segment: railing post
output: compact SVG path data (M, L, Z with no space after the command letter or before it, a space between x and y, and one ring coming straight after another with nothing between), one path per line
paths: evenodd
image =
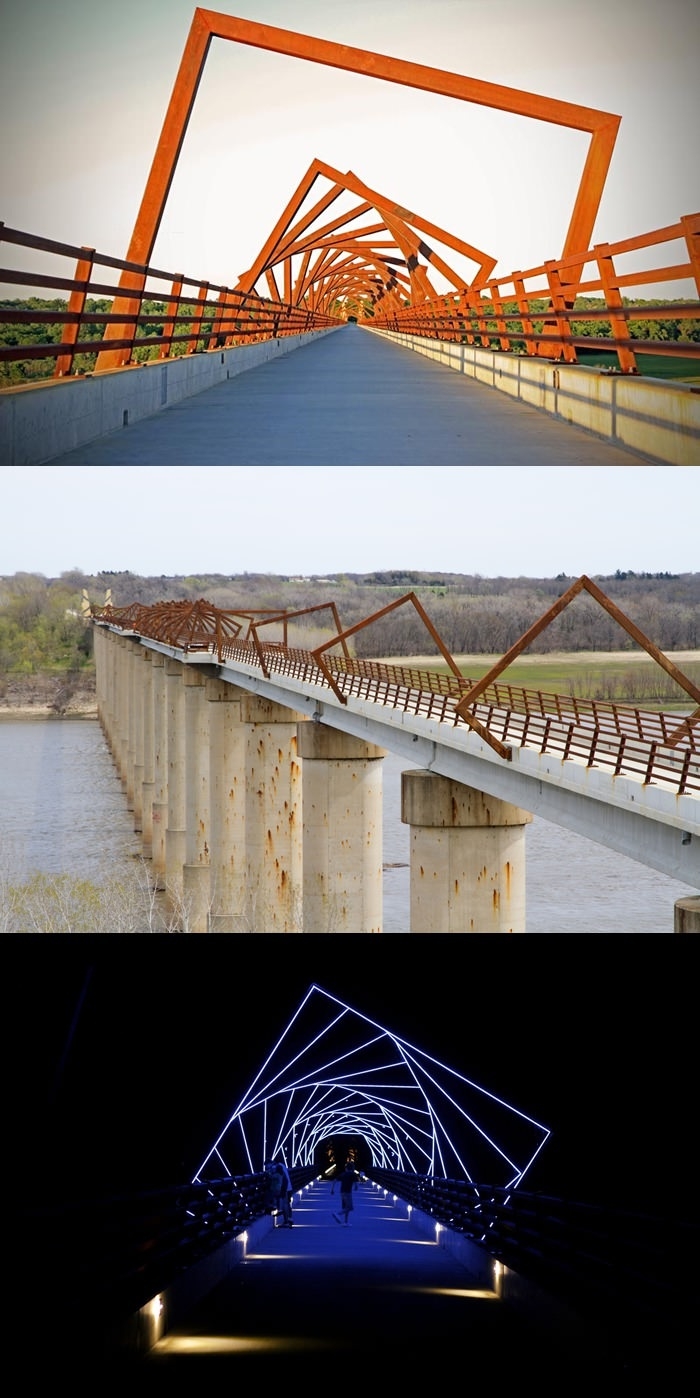
M690 261L698 295L700 298L700 213L682 216L679 221L686 241Z
M529 299L525 288L524 279L521 272L515 272L512 278L513 285L516 293L516 303L519 309L523 335L528 337L524 342L526 352L528 356L536 356L537 351L535 334L533 322L529 315Z
M61 338L64 343L77 345L82 316L84 312L90 278L95 256L95 249L86 247L81 250L86 254L77 261L75 282L82 284L71 291L67 310L75 317L70 323L66 324ZM80 350L57 356L54 371L54 378L71 374L74 354Z
M171 343L174 335L179 314L184 278L184 274L177 274L171 289L171 298L167 306L166 317L163 333L165 341L159 348L159 358L163 359L170 356Z
M562 283L559 271L559 264L554 261L546 261L544 265L548 281L557 328L560 338L560 356L567 362L576 363L576 348L571 342L572 333L571 324L567 316L559 314L573 308L576 290L569 285ZM543 342L543 357L556 357L555 346ZM545 330L547 323L545 318Z
M610 313L610 323L621 372L637 372L637 363L634 352L620 342L630 338L630 331L626 316L614 313L623 309L623 303L616 280L614 265L609 243L594 246L594 251L605 296L606 305Z
M197 313L194 319L192 328L187 347L187 355L195 353L198 341L200 337L200 333L204 312L204 305L207 299L207 295L209 287L209 282L202 282L198 294L198 300Z

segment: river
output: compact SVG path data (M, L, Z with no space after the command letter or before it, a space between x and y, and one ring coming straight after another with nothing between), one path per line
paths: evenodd
M116 872L133 875L140 852L140 839L132 829L131 816L99 724L93 719L25 720L7 718L0 722L0 899L3 881L21 882L37 871L53 874L67 873L97 882ZM696 890L537 817L527 828L527 933L673 933L674 901ZM409 828L400 821L400 772L411 765L391 753L384 759L384 933L403 933L409 929Z

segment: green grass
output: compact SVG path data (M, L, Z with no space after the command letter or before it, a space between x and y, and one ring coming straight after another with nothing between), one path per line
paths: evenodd
M552 659L532 657L515 661L499 677L498 682L534 690L647 707L686 708L693 702L667 674L651 660L639 660L636 653L630 653L629 659L602 655L591 661L590 653L585 656L569 656ZM465 663L460 667L468 677L475 680L482 678L498 662L495 656L490 663ZM700 662L690 662L677 667L691 680L700 687ZM441 662L429 667L448 674L448 667Z
M665 379L700 380L700 359L643 353L636 353L637 366L640 375ZM619 364L618 355L613 352L588 350L578 347L577 354L579 364L591 367L606 367L617 368Z

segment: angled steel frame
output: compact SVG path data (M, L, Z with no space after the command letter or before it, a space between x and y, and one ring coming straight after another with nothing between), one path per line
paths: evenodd
M147 266L151 257L211 43L215 37L355 73L589 133L591 138L561 256L587 249L603 191L621 118L614 114L493 83L205 9L196 8L125 260ZM129 292L143 291L143 275L125 271L119 285L125 295L114 301L115 313L133 314ZM125 350L103 350L98 357L97 370L119 367L125 362ZM119 325L109 326L107 338L120 339ZM578 280L573 268L571 281Z

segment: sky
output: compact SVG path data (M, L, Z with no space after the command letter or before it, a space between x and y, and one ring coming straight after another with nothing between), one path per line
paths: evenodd
M305 576L395 568L510 577L605 575L621 570L680 573L700 571L700 471L692 467L282 467L21 467L0 467L0 577L31 571L53 578L76 567L87 573L128 571L145 576L262 573Z
M537 121L217 40L212 45L152 261L160 268L231 285L247 269L313 157L320 157L495 256L500 276L559 255L587 150L588 136ZM700 122L700 9L690 0L537 0L354 0L349 6L320 0L235 0L217 7L226 13L619 114L622 122L593 241L616 241L675 222L700 207L696 138ZM124 257L194 10L193 0L3 0L0 23L0 216L8 226ZM4 249L3 265L11 265L16 249Z

